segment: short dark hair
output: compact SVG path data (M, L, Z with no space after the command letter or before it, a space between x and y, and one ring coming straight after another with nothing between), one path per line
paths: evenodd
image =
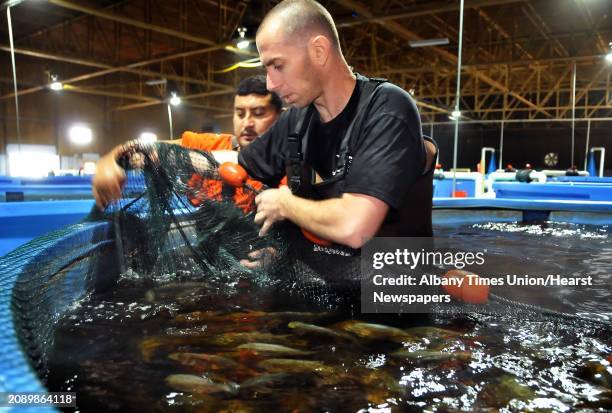
M266 77L262 75L258 75L254 76L251 76L244 79L238 84L236 91L236 95L243 96L254 94L264 96L271 95L271 103L278 113L282 110L282 102L280 98L277 93L267 90L266 81Z

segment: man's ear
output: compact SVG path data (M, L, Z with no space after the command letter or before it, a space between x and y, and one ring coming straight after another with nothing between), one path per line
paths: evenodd
M311 61L320 67L325 66L329 58L331 51L331 43L328 38L322 35L317 35L312 38L309 42L308 49Z

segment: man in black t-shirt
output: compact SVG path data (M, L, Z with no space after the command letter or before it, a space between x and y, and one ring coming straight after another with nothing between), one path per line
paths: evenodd
M257 208L256 222L262 224L261 234L266 233L274 222L287 219L322 238L357 249L370 238L380 233L381 226L392 215L402 215L401 210L411 202L405 197L426 168L426 150L423 139L418 111L413 100L405 91L390 83L382 83L375 88L368 87L368 79L352 73L342 54L336 29L330 14L319 4L310 0L286 0L274 7L266 17L258 30L256 40L261 59L266 69L268 89L277 93L292 107L282 115L271 129L239 154L238 161L254 178L275 187L285 174L289 159L288 136L294 131L310 105L315 109L304 136L304 160L313 170L316 182L334 189L324 190L314 200L296 196L286 187L266 190L256 198ZM431 197L423 206L431 210ZM392 233L399 236L420 234L404 234L400 232ZM367 90L367 101L362 95Z

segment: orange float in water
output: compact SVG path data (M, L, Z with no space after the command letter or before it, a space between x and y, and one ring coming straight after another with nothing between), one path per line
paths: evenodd
M248 176L246 170L240 165L236 163L230 162L224 162L219 166L218 170L221 177L224 182L234 187L242 187L246 181Z
M443 290L454 298L461 301L472 304L483 304L488 301L490 286L479 283L479 278L476 274L466 271L453 269L446 272L443 278L449 279L453 278L459 280L463 280L460 287L454 283L448 283L448 285L442 285ZM473 274L469 277L467 277L468 274Z

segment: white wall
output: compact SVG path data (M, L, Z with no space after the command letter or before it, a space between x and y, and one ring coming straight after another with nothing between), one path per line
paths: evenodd
M7 162L6 155L2 154L0 154L0 175L8 175Z
M8 169L9 175L13 177L44 177L48 176L49 172L58 170L60 166L60 160L55 146L52 145L12 144L7 145Z

